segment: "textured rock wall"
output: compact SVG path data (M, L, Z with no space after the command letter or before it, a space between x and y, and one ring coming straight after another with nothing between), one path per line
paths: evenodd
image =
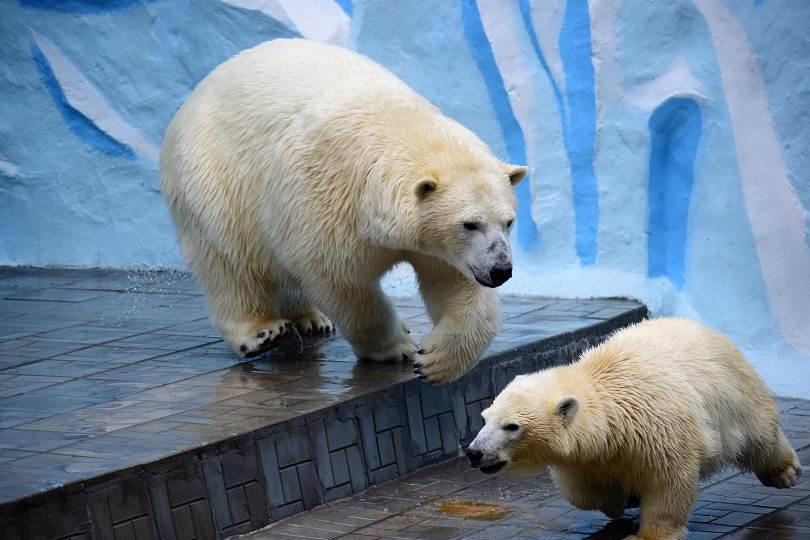
M766 366L774 388L810 368L810 295L808 111L810 107L810 10L797 0L419 0L403 2L348 0L7 0L0 9L0 265L142 268L183 268L159 191L157 157L163 132L182 101L205 74L238 51L277 37L301 36L346 45L381 62L450 115L477 132L501 158L529 165L532 177L519 186L520 213L515 236L517 268L503 292L576 295L619 294L642 298L656 314L692 315L729 334ZM394 292L414 287L408 269L396 269L386 285Z

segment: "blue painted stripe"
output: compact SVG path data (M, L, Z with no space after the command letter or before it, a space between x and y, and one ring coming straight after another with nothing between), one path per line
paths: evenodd
M562 117L563 136L568 129L568 122L567 117L563 112L565 108L562 94L554 79L549 66L540 47L531 17L531 7L530 0L520 0L519 4L522 21L530 39L534 51L540 64L548 79L553 92L558 109Z
M567 106L540 47L531 17L530 0L520 0L519 4L522 20L538 60L550 83L561 118L562 136L571 167L575 224L575 248L582 265L587 266L594 264L596 259L599 217L598 185L593 165L596 125L595 77L593 69L589 13L587 0L568 0L559 40L560 51L565 73Z
M336 0L337 4L342 8L349 18L352 18L353 14L353 5L352 0Z
M511 163L518 165L527 165L525 142L522 131L514 115L506 88L496 62L483 26L477 4L475 0L461 0L464 32L480 71L483 76L489 97L493 105L499 122ZM531 214L531 201L530 180L526 177L515 189L519 205L516 225L518 243L524 250L529 250L537 246L538 234L537 229Z
M665 102L654 111L649 121L649 129L651 140L648 195L649 214L648 221L648 276L665 276L680 290L685 282L684 264L687 238L688 214L694 180L694 169L695 159L702 131L702 119L699 106L694 100L686 98L673 98Z
M596 125L595 77L593 68L589 10L587 0L569 0L567 6L559 38L560 53L565 72L569 127L566 139L566 147L571 161L576 229L576 251L583 265L595 264L596 257L599 215L599 203L597 182L593 165Z
M109 155L123 157L134 161L136 155L130 147L114 139L103 131L82 113L70 105L54 73L46 56L36 44L31 44L31 52L42 81L49 93L60 114L73 133L92 148Z
M20 0L20 4L24 7L32 8L65 13L73 13L96 14L123 11L141 4L150 3L157 0Z

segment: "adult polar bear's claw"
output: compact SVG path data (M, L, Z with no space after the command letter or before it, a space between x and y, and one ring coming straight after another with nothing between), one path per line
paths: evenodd
M374 362L393 362L402 361L404 362L413 361L416 351L416 347L412 342L409 341L397 344L385 349L376 351L371 353L361 353L357 356L362 360Z
M415 372L422 378L431 382L444 383L453 381L471 369L489 346L500 327L500 314L498 294L494 289L477 285L446 264L428 259L414 259L413 264L420 282L420 289L428 307L428 312L435 325L434 329L423 339L414 364ZM447 285L453 294L448 294L448 290L436 284Z
M417 354L414 365L416 373L422 378L434 383L448 383L458 378L469 370L485 351L471 348L472 340L462 333L457 334L447 329L452 325L439 324L432 333L425 337ZM484 340L487 346L494 335L493 331L491 338Z
M293 322L298 330L303 335L307 335L329 333L333 331L334 327L329 319L317 311L313 313L296 318Z
M512 262L508 236L518 209L513 187L527 175L527 168L498 161L478 137L434 107L380 65L353 52L327 44L297 39L278 39L247 50L216 68L197 86L171 122L162 145L160 163L162 191L172 217L183 256L202 285L214 322L232 349L240 356L256 354L273 345L283 331L266 326L265 321L293 321L302 332L332 330L331 319L360 359L413 360L417 350L378 283L383 275L399 262L410 262L416 269L424 301L435 327L423 346L431 351L420 359L422 376L441 383L460 376L476 363L495 335L500 317L499 298L492 290L511 276Z
M292 332L292 322L285 320L275 320L271 321L265 321L261 328L250 332L248 335L240 338L228 340L230 348L241 358L247 358L256 356L278 345L279 340Z

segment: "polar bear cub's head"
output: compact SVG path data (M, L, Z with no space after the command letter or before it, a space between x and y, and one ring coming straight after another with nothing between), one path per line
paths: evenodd
M518 376L498 395L490 407L482 413L485 424L468 448L467 456L472 466L486 473L494 473L506 466L516 468L547 466L569 452L571 443L569 429L580 409L580 398L565 392L555 369L529 375Z
M517 212L517 200L513 189L527 174L527 168L498 162L492 167L456 167L443 170L441 174L432 174L418 180L413 189L418 202L416 212L420 249L444 260L468 277L487 287L499 287L512 276L512 260L509 237Z

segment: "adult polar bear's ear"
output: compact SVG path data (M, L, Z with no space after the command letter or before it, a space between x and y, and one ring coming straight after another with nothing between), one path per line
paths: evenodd
M561 417L564 421L568 421L572 420L578 411L580 406L580 401L577 396L569 395L561 398L555 409L555 415Z
M414 188L414 191L418 199L422 199L429 193L436 189L436 181L431 178L423 178L417 182Z
M527 176L528 172L528 168L524 166L519 166L507 164L504 164L504 167L509 178L511 185L515 186Z

